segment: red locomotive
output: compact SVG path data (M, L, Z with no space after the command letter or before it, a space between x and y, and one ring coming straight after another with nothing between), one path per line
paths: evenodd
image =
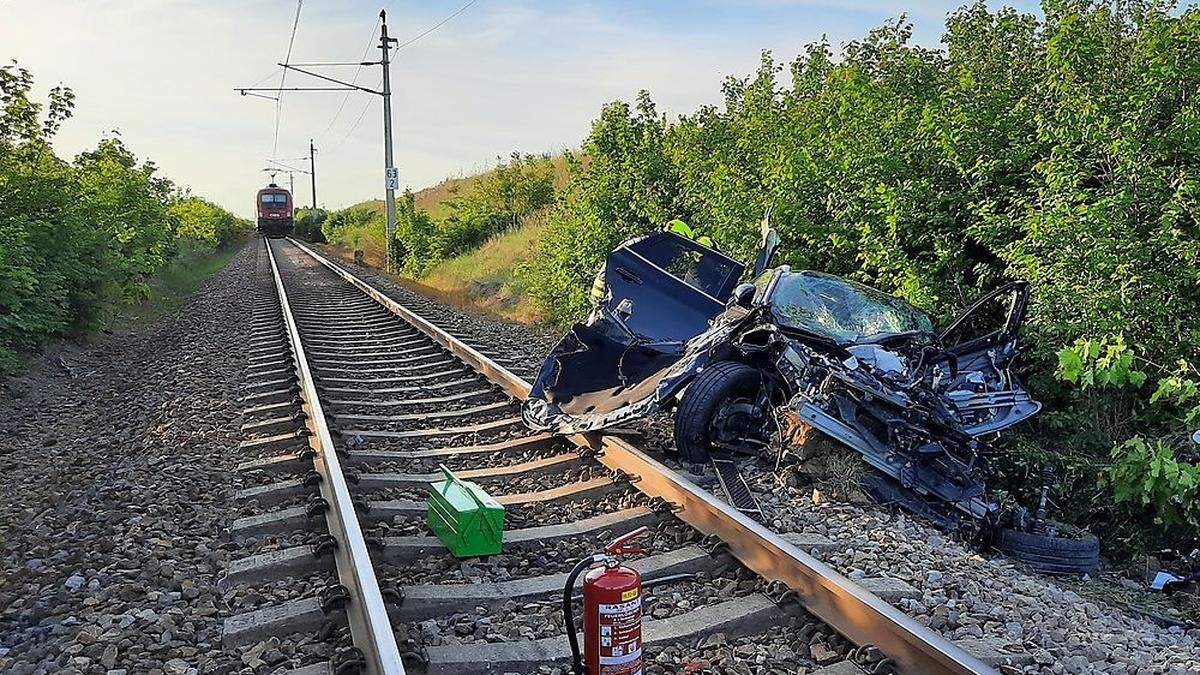
M257 218L257 231L263 235L270 237L279 237L291 235L294 229L293 202L290 192L272 182L265 188L258 191L256 200Z

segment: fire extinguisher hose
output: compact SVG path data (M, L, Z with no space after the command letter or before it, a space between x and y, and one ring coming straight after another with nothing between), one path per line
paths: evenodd
M578 675L584 675L586 671L584 667L582 654L579 646L575 628L572 599L574 586L578 576L594 564L603 563L608 557L604 554L594 554L591 556L580 560L568 575L564 589L563 606L565 625L567 635L573 658L573 674Z

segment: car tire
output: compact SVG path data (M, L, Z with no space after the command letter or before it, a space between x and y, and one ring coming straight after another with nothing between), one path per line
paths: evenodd
M674 435L676 447L682 459L688 463L701 464L709 461L712 448L709 437L710 423L720 404L730 396L739 392L754 392L761 386L761 377L757 370L744 364L731 361L718 361L702 371L689 385L683 395L676 413L674 423Z
M1051 536L1043 534L1035 534L1009 528L1001 528L996 535L995 548L1028 565L1036 571L1055 574L1078 574L1089 573L1097 567L1099 560L1099 543L1097 538L1089 533L1081 533L1076 537Z

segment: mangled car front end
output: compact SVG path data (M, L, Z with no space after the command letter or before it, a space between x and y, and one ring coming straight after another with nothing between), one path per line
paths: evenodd
M666 231L625 243L608 256L602 273L606 292L586 323L576 325L544 362L523 411L527 422L537 428L566 433L599 430L673 407L675 447L684 462L701 465L714 456L774 454L777 462L814 429L857 452L876 472L871 492L950 525L963 516L993 527L1004 514L988 497L985 478L995 436L1041 410L1014 373L1018 333L1028 299L1028 286L1016 281L986 294L940 331L924 313L900 299L855 282L819 272L767 267L779 238L764 228L764 248L750 273L751 283L739 283L746 267L726 255Z

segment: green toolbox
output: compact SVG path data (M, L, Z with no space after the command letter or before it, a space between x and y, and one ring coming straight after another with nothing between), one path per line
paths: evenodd
M502 545L504 516L504 507L473 482L459 480L446 466L440 466L446 480L430 484L427 513L427 522L430 528L454 556L461 558L500 554Z

